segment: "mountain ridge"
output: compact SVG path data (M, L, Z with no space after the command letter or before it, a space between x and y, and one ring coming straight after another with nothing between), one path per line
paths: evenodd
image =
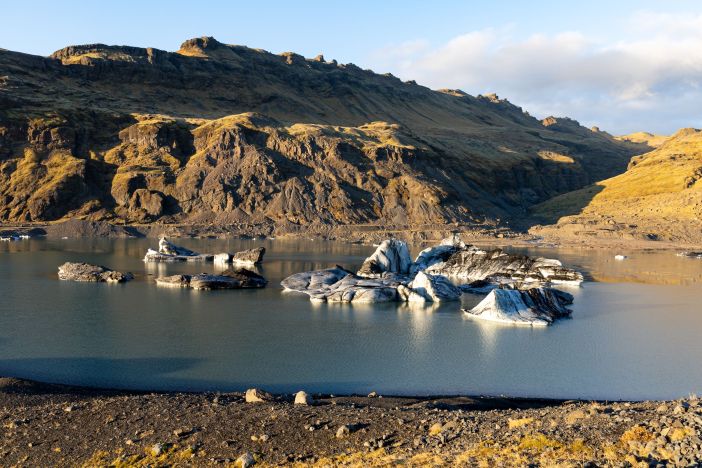
M319 57L310 60L293 53L275 54L242 46L228 46L208 37L186 40L178 51L97 44L65 47L46 58L0 50L0 219L8 221L47 221L74 218L120 222L217 222L257 218L263 223L295 225L361 223L402 225L468 223L487 218L519 222L533 204L624 171L631 156L641 152L641 145L615 140L605 133L592 131L569 119L550 119L547 125L497 95L473 97L459 90L434 91L420 85Z

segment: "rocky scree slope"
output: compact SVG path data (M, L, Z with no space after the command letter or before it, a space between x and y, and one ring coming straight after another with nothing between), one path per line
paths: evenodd
M523 220L529 206L621 172L642 145L614 139L606 133L587 129L572 120L551 118L540 121L494 95L473 97L456 90L434 91L419 85L322 58L308 59L293 53L273 54L261 50L223 44L210 37L187 40L177 52L100 44L68 47L44 58L0 49L0 221L36 222L75 218L133 223L254 223L284 226L357 224L410 225L469 223L491 219Z

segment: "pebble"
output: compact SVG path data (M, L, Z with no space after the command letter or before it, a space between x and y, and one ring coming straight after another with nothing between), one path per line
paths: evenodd
M336 432L336 438L342 438L350 434L351 432L351 426L347 424L339 427Z
M247 452L238 457L234 464L240 468L248 468L252 466L256 463L254 456L249 452Z
M153 444L150 450L151 454L156 457L160 456L163 452L164 448L163 444L159 443Z
M174 429L173 433L175 436L181 438L181 437L185 437L193 433L195 429L191 428L179 428L175 430Z

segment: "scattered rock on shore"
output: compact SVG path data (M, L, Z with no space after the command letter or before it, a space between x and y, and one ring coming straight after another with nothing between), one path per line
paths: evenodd
M313 401L310 395L306 392L301 390L295 394L294 404L299 405L310 405L314 402Z
M107 267L85 263L79 263L67 262L58 267L58 277L62 280L66 280L84 282L125 282L133 279L132 273L124 273L112 270Z
M274 397L269 393L256 388L251 388L253 389L248 389L245 393L245 403L258 403L270 401L273 401Z
M242 455L234 462L234 466L241 468L248 468L252 466L256 463L254 456L249 452L247 452Z

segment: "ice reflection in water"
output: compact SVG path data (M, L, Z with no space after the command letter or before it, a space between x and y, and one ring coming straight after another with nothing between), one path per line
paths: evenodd
M311 303L305 295L281 292L279 280L295 272L341 265L353 270L375 249L369 246L313 241L271 241L183 240L182 246L206 253L230 252L262 245L268 250L259 272L271 282L265 290L227 291L195 291L154 287L155 276L221 271L221 266L199 263L147 264L141 261L148 245L155 246L156 240L32 240L0 244L0 280L3 296L0 306L0 373L68 383L154 389L242 389L253 384L275 391L377 392L415 394L499 394L527 396L621 398L669 398L702 392L702 341L698 337L702 324L702 260L677 257L671 253L530 249L526 253L556 257L587 272L595 280L574 291L573 318L542 330L468 320L458 310L476 305L482 296L463 295L461 303L355 305ZM55 268L66 261L88 261L135 273L136 281L125 285L101 285L58 282ZM614 261L614 253L629 255L625 261Z

